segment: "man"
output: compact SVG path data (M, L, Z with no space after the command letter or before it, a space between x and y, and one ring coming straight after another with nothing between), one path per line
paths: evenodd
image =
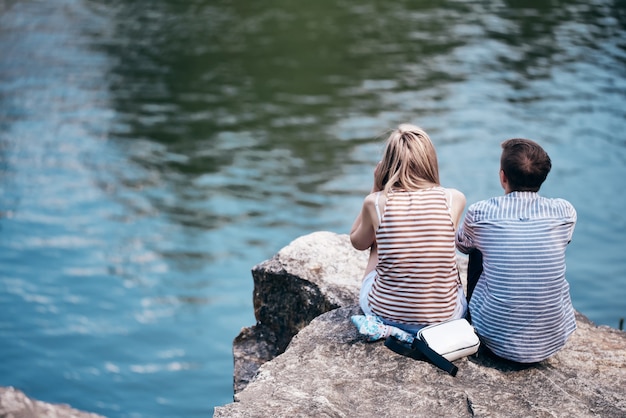
M462 252L470 255L468 278L469 313L472 323L485 346L498 356L515 362L530 363L542 361L559 351L576 328L575 316L565 275L565 249L571 240L577 217L574 207L564 199L550 199L539 196L538 192L551 168L551 161L547 153L536 142L525 139L509 139L502 144L500 179L505 195L478 202L469 207L465 219L456 236L456 246Z

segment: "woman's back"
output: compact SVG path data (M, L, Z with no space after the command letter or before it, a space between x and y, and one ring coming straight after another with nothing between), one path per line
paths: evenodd
M449 319L453 316L457 302L457 288L459 283L454 240L455 231L448 204L445 189L440 186L415 191L393 190L389 192L376 236L378 251L377 278L367 298L373 313L395 322L409 324L423 324L440 322Z

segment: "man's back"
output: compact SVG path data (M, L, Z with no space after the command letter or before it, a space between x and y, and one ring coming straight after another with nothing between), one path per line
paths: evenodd
M477 248L483 255L483 271L471 297L469 308L473 324L484 343L497 355L515 361L527 363L540 361L557 352L576 328L574 313L569 292L569 286L565 278L565 248L571 239L576 219L576 212L570 203L561 199L546 199L533 192L511 192L505 195L470 205L463 225L457 235L457 248L467 253Z

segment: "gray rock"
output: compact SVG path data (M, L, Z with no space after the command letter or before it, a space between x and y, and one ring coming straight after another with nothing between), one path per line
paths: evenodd
M320 314L339 307L357 304L361 278L366 265L369 253L355 250L350 244L348 235L340 235L330 232L320 231L298 238L281 250L272 258L254 267L252 271L254 282L253 302L257 324L251 327L244 328L236 338L233 345L234 363L234 389L236 393L243 389L256 372L259 366L284 351L294 335Z
M84 412L74 409L67 405L63 404L51 404L32 399L28 397L22 392L12 387L0 387L0 418L104 418L96 414Z
M475 356L455 361L460 370L454 378L428 363L397 355L379 342L370 343L362 340L349 320L350 315L357 314L360 310L355 306L336 309L317 318L295 336L285 352L261 366L255 379L242 391L235 395L235 403L215 408L214 418L227 417L385 417L415 416L432 417L625 417L626 410L626 333L606 327L597 327L581 315L577 316L578 328L562 351L544 362L525 367L496 358L482 350Z
M577 314L578 329L559 353L544 362L525 367L496 358L481 349L477 355L456 361L459 371L456 377L451 377L428 363L400 356L387 349L382 342L367 343L361 338L349 320L351 315L360 313L356 297L367 254L352 250L347 236L328 233L315 233L296 240L270 260L254 268L256 326L244 329L234 342L236 402L215 409L215 417L316 416L328 417L381 416L393 417L407 415L431 417L444 416L508 417L512 416L553 417L625 417L626 410L626 333L606 327L597 327L582 315ZM465 267L462 257L459 262L464 273ZM279 316L273 321L272 311ZM281 348L289 340L287 349Z
M255 285L253 298L255 313L258 322L282 333L293 333L286 342L302 328L321 313L337 307L356 303L361 279L369 253L355 250L349 243L349 236L336 234L329 232L316 232L297 239L281 250L272 258L256 266L252 270ZM285 307L297 307L298 309L285 309Z

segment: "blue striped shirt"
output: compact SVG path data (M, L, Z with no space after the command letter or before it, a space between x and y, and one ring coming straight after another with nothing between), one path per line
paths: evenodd
M456 245L461 252L468 253L473 249L479 249L483 256L483 272L474 290L469 306L473 325L486 346L499 356L514 361L528 363L544 360L560 350L576 328L575 316L565 275L565 250L572 237L577 217L574 207L566 200L544 198L533 192L513 192L506 195L475 203L469 207L463 224L456 234Z

